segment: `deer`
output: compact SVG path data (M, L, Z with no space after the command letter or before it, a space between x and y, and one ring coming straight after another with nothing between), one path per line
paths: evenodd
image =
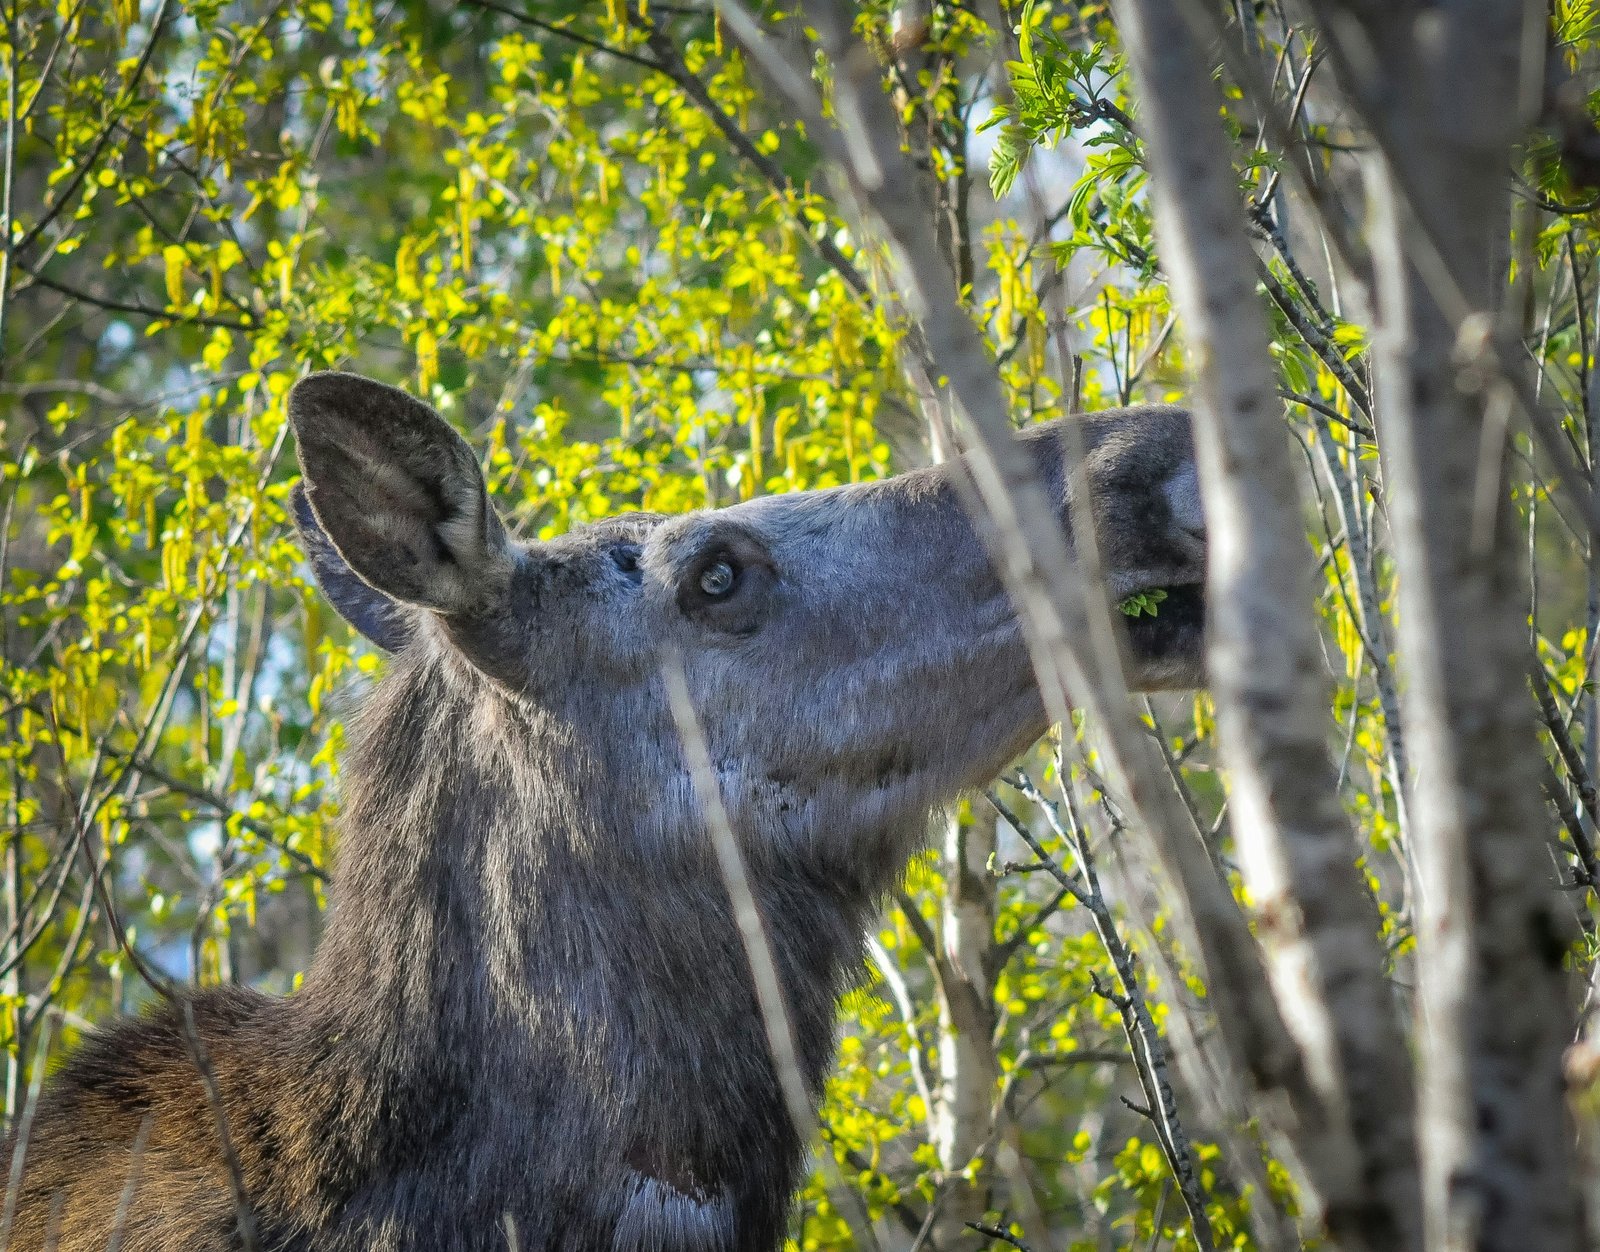
M304 554L325 597L388 660L349 726L327 928L299 989L281 998L236 985L182 990L89 1036L55 1072L4 1150L12 1251L257 1249L261 1252L468 1252L506 1248L579 1252L769 1252L780 1247L808 1147L784 1100L752 978L664 686L664 652L676 654L789 1008L796 1062L813 1107L835 1050L836 1000L863 967L865 931L940 808L990 779L1048 728L1019 624L957 490L958 460L877 481L769 496L676 516L629 512L538 543L515 540L490 498L475 453L436 410L405 392L351 373L321 372L299 380L287 401L303 476L291 499ZM1052 421L1021 434L1070 536L1072 512L1093 518L1109 595L1166 592L1156 613L1126 618L1123 644L1131 686L1147 690L1201 685L1206 536L1187 412L1151 405ZM1082 474L1066 473L1069 434Z

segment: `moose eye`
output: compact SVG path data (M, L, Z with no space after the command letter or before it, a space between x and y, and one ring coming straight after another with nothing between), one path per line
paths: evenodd
M677 589L677 606L686 617L724 637L743 638L754 634L774 609L777 581L772 559L758 539L743 530L730 525L721 527L703 543L684 568Z
M725 596L733 589L736 581L736 571L730 562L724 559L719 559L705 568L699 579L699 587L706 596L715 599Z

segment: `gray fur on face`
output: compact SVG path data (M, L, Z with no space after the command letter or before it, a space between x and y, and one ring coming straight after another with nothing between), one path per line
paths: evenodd
M509 1217L523 1249L765 1250L779 1246L804 1152L780 1097L731 909L709 847L659 675L664 648L680 656L790 1003L805 1084L816 1094L832 1057L835 998L860 965L863 928L923 835L929 812L995 773L1044 729L1042 708L1009 605L943 469L676 517L623 516L541 545L514 544L495 513L470 450L436 414L401 392L337 373L304 380L290 398L306 482L296 509L308 555L327 594L356 627L396 655L350 731L344 812L328 931L299 993L281 1000L234 988L196 993L190 1007L213 1072L264 1249L501 1249ZM195 1075L180 1011L168 1006L95 1035L48 1085L34 1125L13 1248L37 1248L58 1197L62 1252L105 1246L133 1141L148 1137L128 1227L149 1250L234 1247L234 1214L211 1106ZM1088 488L1112 595L1168 588L1160 613L1129 623L1130 673L1145 688L1198 682L1204 538L1185 413L1149 407L1078 420ZM1023 436L1066 513L1061 423Z

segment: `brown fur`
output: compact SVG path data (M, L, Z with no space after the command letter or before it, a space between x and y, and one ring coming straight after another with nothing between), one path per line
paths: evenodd
M815 1094L832 1055L834 999L859 966L862 929L922 835L929 810L987 779L1044 727L1024 648L1003 593L942 469L679 518L625 517L538 546L512 544L487 499L472 455L435 413L401 393L349 375L318 375L299 384L291 403L307 485L297 507L308 558L340 611L395 657L350 732L343 823L328 930L300 992L281 999L234 987L202 991L96 1033L49 1081L20 1155L13 1250L164 1252L244 1248L247 1224L261 1252L458 1251L511 1247L579 1252L766 1252L780 1243L804 1148L785 1113L741 945L661 688L661 648L680 655L792 1009L803 1079ZM1172 586L1171 607L1130 630L1131 675L1144 687L1192 683L1198 675L1203 537L1185 414L1154 408L1101 415L1079 426L1113 594ZM1065 513L1059 423L1026 437ZM724 562L733 588L712 595L705 573Z

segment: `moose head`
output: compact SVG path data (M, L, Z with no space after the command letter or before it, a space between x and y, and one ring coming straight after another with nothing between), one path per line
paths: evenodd
M300 381L289 400L305 480L294 506L305 550L323 590L354 627L392 657L352 727L328 929L300 990L285 999L229 987L194 993L94 1035L46 1086L28 1142L11 1247L101 1248L116 1230L126 1245L166 1249L236 1246L247 1221L258 1248L754 1252L779 1245L804 1148L783 1099L746 958L667 696L663 659L680 666L789 1007L802 1081L815 1094L832 1056L834 1000L860 962L863 930L939 806L991 777L1046 726L1014 611L957 496L957 465L676 516L628 514L540 543L514 540L490 500L474 453L436 412L404 393L352 374L326 373ZM1187 415L1156 406L1043 425L1022 435L1061 513L1093 518L1113 597L1165 590L1158 612L1127 620L1130 680L1146 690L1200 681L1205 544ZM1081 452L1086 498L1072 502L1063 460L1069 433Z

